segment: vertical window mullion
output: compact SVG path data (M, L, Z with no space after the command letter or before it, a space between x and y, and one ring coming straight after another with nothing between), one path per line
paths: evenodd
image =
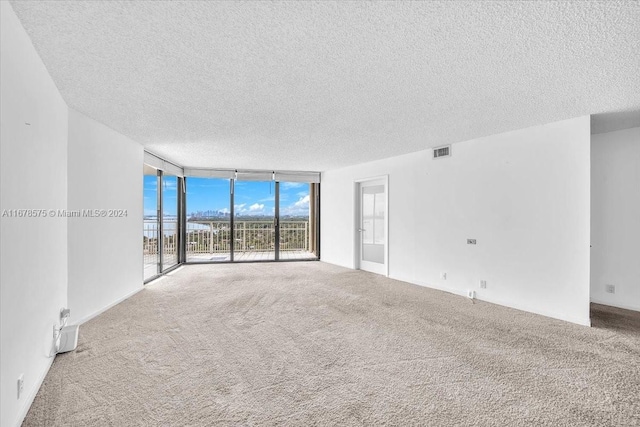
M232 177L230 180L230 242L229 246L230 254L230 262L234 262L235 240L235 223L234 218L235 214L234 199L235 181Z
M158 183L157 187L158 212L157 217L158 225L157 223L158 235L157 243L158 245L158 274L162 273L163 263L164 241L163 218L163 197L162 192L163 178L163 174L162 170L158 170L157 174L158 178Z
M274 228L275 235L274 250L275 252L274 257L275 261L279 261L280 249L280 212L279 194L280 184L277 180L275 183L275 201L274 224L275 230Z

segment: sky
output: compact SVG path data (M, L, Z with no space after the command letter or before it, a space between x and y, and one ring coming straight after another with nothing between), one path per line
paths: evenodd
M229 197L229 179L187 177L187 217L194 212L210 210L224 212L230 212ZM235 215L240 216L273 216L275 209L275 182L235 181ZM280 187L280 216L309 216L309 183L281 182ZM144 216L155 216L156 208L157 176L144 175ZM163 184L165 213L175 216L177 209L177 193L176 189L177 181L175 177L169 176L164 178Z

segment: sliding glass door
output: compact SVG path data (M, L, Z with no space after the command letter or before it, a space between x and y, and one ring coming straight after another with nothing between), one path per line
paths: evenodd
M162 272L178 264L179 260L178 255L179 251L178 226L178 177L163 173L161 177L162 187L162 196L161 200L162 214L162 246L163 250L161 256Z
M181 213L183 194L181 190L183 183L183 178L165 172L149 165L145 164L143 168L143 207L144 211L143 228L143 278L145 282L174 267L184 261L182 240L181 233L184 228L181 224L181 218L185 218Z
M231 220L230 197L230 179L218 178L188 177L186 181L186 214L187 218L186 243L186 262L215 262L231 260Z
M279 259L285 260L294 259L317 259L316 243L316 231L315 184L299 182L279 182Z
M233 261L252 261L275 260L277 251L276 202L277 183L270 181L253 181L237 180L234 184L233 248Z
M143 261L144 271L143 276L145 281L159 274L160 270L159 233L159 218L158 220L159 205L158 184L159 178L157 170L145 165L143 171L143 208L144 212L143 227Z
M319 183L310 181L317 179L318 174L306 173L243 172L228 170L204 170L192 169L184 172L193 172L184 178L186 190L184 205L185 218L182 235L186 262L222 262L310 260L319 259ZM166 231L163 235L167 241L171 241L170 224L163 224ZM169 218L165 218L165 223L169 222ZM170 252L169 246L165 251Z
M185 262L227 262L304 260L319 259L319 173L309 172L243 171L224 169L210 169L182 168L145 151L143 179L144 203L143 248L144 282L149 281Z

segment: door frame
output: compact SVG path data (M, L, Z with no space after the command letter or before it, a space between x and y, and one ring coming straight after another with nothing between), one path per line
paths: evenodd
M354 180L354 226L353 231L354 241L354 268L361 271L361 232L359 231L361 224L361 188L362 184L371 181L383 181L385 190L385 216L384 223L385 229L384 246L384 256L385 262L382 275L389 277L389 174L358 179Z

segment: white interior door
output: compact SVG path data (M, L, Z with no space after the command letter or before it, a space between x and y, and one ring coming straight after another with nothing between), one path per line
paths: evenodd
M387 276L388 272L388 220L387 216L388 206L388 179L383 178L368 180L359 182L358 187L359 198L358 203L359 221L356 239L358 250L359 265L360 269Z

